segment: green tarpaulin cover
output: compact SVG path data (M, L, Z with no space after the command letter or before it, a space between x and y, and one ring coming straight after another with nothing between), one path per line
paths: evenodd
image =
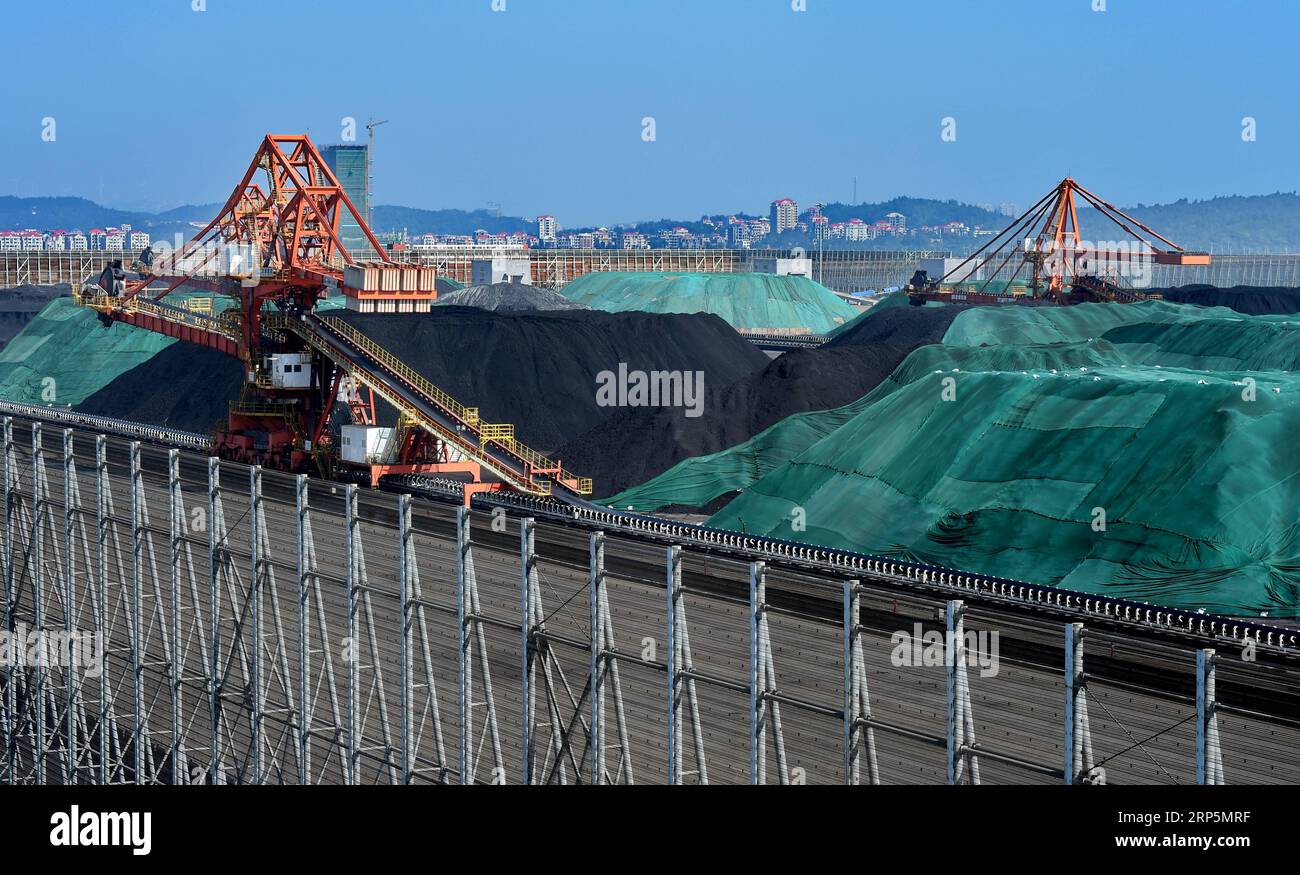
M564 295L591 308L614 312L631 310L664 313L714 313L739 330L761 331L828 333L859 315L862 311L841 299L828 289L807 277L751 273L653 273L610 272L585 274L560 290Z
M1295 316L1248 316L1228 310L1149 302L1135 305L1091 304L1067 308L983 307L960 313L940 345L918 349L881 386L847 407L787 418L749 441L715 455L691 459L609 501L643 510L674 504L700 506L729 491L744 490L710 521L715 526L917 560L1088 592L1235 615L1298 616L1300 603L1300 322Z

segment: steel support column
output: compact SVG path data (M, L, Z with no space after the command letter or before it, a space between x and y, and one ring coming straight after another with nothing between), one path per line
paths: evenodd
M399 588L399 639L400 727L399 731L400 747L400 783L411 784L413 773L412 729L413 711L411 635L413 610L411 594L411 566L415 558L411 521L412 499L408 493L399 497L398 509L399 529L398 584Z
M44 566L45 558L43 517L47 509L41 488L44 471L41 424L33 421L31 428L31 475L32 479L31 530L28 543L27 566L32 584L34 624L36 634L40 636L45 632ZM34 703L33 712L34 735L33 739L34 775L36 784L44 784L45 764L47 747L45 735L45 685L46 663L45 647L37 647L33 670L33 683L28 692L28 701Z
M65 745L64 778L66 784L77 783L78 740L77 735L79 710L77 692L78 655L75 635L78 631L76 622L75 561L73 532L75 515L78 509L75 505L75 472L73 434L72 429L63 429L63 498L64 514L63 545L64 561L63 572L64 630L67 637L67 651L63 655L66 660L64 675L65 681Z
M209 618L211 633L208 686L210 709L210 751L209 780L213 785L224 783L223 751L220 738L222 710L221 700L224 685L221 668L221 622L220 599L221 568L225 537L224 513L220 481L220 463L218 458L210 457L208 461L209 601Z
M1197 654L1197 697L1196 772L1198 785L1222 785L1224 780L1218 726L1215 670L1216 654L1214 649L1198 649Z
M462 784L474 784L478 778L478 758L484 744L490 744L493 764L490 784L504 784L507 776L498 724L486 638L473 557L469 508L459 507L457 511L457 566L456 570L458 629L458 705L461 715L458 759ZM477 739L474 728L475 704L473 694L476 665L481 681L484 715L483 735Z
M537 648L534 639L534 592L537 573L535 550L535 520L529 516L520 520L520 564L521 572L520 595L521 651L521 699L523 712L522 737L522 782L526 785L533 784L535 752L535 693Z
M750 720L751 784L767 784L767 736L769 725L774 735L778 764L778 783L785 786L790 782L790 777L785 750L779 703L775 697L777 692L766 603L766 565L762 561L750 564L749 587L750 642L750 682L751 716Z
M535 702L534 697L534 657L532 637L532 577L535 573L534 534L535 521L531 518L523 518L520 523L521 543L520 551L521 579L520 595L521 603L521 640L522 672L521 676L522 728L522 781L526 786L532 783L533 771Z
M605 771L604 728L605 721L604 648L603 619L601 615L601 602L605 585L604 548L604 532L593 532L589 541L589 588L590 606L589 617L590 639L590 703L591 709L589 782L593 785L601 785Z
M667 669L668 691L668 785L679 784L682 764L679 731L682 709L681 710L678 647L678 635L676 626L677 603L680 596L681 580L681 547L671 545L667 550L667 579L666 583L667 603L667 636L668 640Z
M341 712L332 651L332 639L327 625L311 516L307 475L299 475L296 484L296 531L297 553L296 573L298 629L297 636L298 664L298 723L296 732L297 772L303 784L314 781L316 711L320 694L327 696L330 720L328 727L333 743L330 748L338 757L341 772L347 767L340 747L344 723ZM314 655L319 655L323 666L323 676L313 689L312 665ZM320 646L314 650L312 645L313 621Z
M699 783L708 785L708 778L695 681L692 676L693 664L685 608L682 581L682 547L674 545L667 548L667 632L669 643L667 666L668 688L668 727L669 741L668 784L680 784L684 775L683 716L688 705Z
M617 647L614 635L605 570L605 533L597 531L591 534L589 545L589 568L591 647L591 693L590 779L593 784L604 783L611 778L608 762L607 710L609 697L613 699L619 758L617 767L612 774L612 783L635 784L627 723L623 700Z
M251 688L249 695L252 754L250 763L251 775L250 784L259 785L263 779L263 749L265 745L264 729L262 661L262 612L261 593L264 586L265 573L260 549L264 516L261 466L253 465L249 472L250 565L249 602L249 615L252 639L249 683Z
M872 718L860 621L861 583L856 579L845 582L843 591L844 607L843 631L845 679L844 736L846 784L859 785L861 777L861 759L864 749L867 759L869 784L876 785L880 783L878 762L876 753L874 729L869 723Z
M307 785L310 772L309 762L311 738L310 734L311 712L309 708L309 651L307 550L308 500L309 477L300 473L295 480L295 566L297 683L299 694L299 707L294 724L297 780L299 785Z
M947 784L980 784L978 760L974 753L975 738L970 697L964 622L964 603L958 599L946 602L945 659L947 682Z
M131 604L131 651L133 726L132 737L132 782L144 783L143 692L143 640L142 577L141 557L145 533L142 519L143 485L139 441L130 443L130 472L131 572L130 590Z
M473 783L473 776L470 772L470 741L472 734L470 699L471 666L470 637L467 626L467 616L471 611L467 604L468 580L473 575L472 554L470 543L470 509L462 506L456 508L456 601L458 704L458 772L461 785Z
M354 483L345 486L345 560L346 564L345 585L346 611L345 642L347 677L346 716L346 763L344 771L345 783L351 785L357 783L358 753L359 747L358 698L360 649L356 637L356 622L359 600L356 551L359 537L359 520L357 512L357 489Z
M5 600L5 629L11 641L16 631L16 595L14 575L14 545L13 522L18 476L13 438L13 420L7 416L3 418L3 447L4 539L3 547ZM8 664L5 668L5 689L3 702L4 742L4 760L3 771L0 776L5 784L13 784L16 774L16 751L17 715L16 684L17 668Z
M1091 783L1104 783L1104 772L1094 769L1087 705L1086 684L1083 662L1083 647L1084 625L1080 623L1065 624L1065 735L1063 747L1064 757L1063 775L1066 784Z
M568 779L568 769L571 765L576 775L580 775L581 767L570 740L570 733L560 709L559 692L570 696L574 720L585 733L586 727L577 702L572 700L566 680L552 653L546 630L535 541L536 522L532 517L521 519L520 534L521 599L522 699L524 708L523 749L523 783L550 783L553 778L564 784ZM538 736L537 701L539 690L542 694L548 734L542 769L538 769Z
M179 450L172 449L168 453L168 482L170 529L169 548L170 583L170 614L172 641L169 670L170 690L170 759L173 784L183 784L189 782L181 758L183 744L181 728L182 690L181 680L183 671L180 594L181 590L181 549L186 527L181 489L180 462Z
M97 632L103 636L102 663L99 669L97 729L96 733L97 751L97 783L102 786L108 783L108 668L107 653L109 645L107 623L107 548L110 519L108 505L110 500L107 455L107 438L100 434L96 439L96 540L94 624Z

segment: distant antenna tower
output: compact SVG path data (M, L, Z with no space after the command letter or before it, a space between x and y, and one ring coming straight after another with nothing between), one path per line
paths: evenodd
M852 203L857 205L858 201L858 197L857 178L855 175L853 178L853 196Z
M374 221L373 216L374 207L373 184L373 169L374 131L376 127L389 122L385 120L376 122L372 118L366 126L368 133L368 144L366 156L367 208L367 223L373 232Z

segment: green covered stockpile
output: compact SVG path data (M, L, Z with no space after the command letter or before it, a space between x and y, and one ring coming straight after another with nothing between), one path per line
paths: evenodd
M594 309L616 312L632 310L662 313L713 313L739 330L781 333L828 333L859 315L861 311L818 283L805 277L752 273L664 273L599 272L585 274L560 290L565 296Z
M1300 329L1300 316L1245 316L1226 309L1151 302L1133 305L1090 304L1067 308L984 307L960 313L940 345L919 348L880 386L852 405L788 418L744 443L717 454L686 460L653 480L609 499L617 507L701 506L727 492L742 491L710 521L714 525L795 540L906 558L1116 597L1235 615L1300 616Z
M0 353L0 399L29 404L76 405L123 373L144 362L176 340L122 323L108 328L101 324L95 311L76 305L70 297L53 299Z
M35 405L75 406L114 380L177 341L164 335L122 323L106 327L101 324L95 311L76 305L69 296L52 300L0 353L0 399ZM208 296L177 293L166 298L168 303L182 307L188 298ZM320 302L317 309L332 309L342 306L342 297ZM216 297L211 301L218 312L230 305L230 298Z

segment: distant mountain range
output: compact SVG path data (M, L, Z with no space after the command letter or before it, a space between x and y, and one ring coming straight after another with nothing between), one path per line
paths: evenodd
M1208 249L1219 252L1300 252L1300 195L1292 191L1265 195L1229 196L1197 201L1183 199L1170 204L1133 206L1124 210L1187 249ZM195 222L205 223L219 210L220 204L186 205L158 213L112 209L78 197L0 197L0 229L86 229L130 224L158 238L193 234ZM428 209L378 204L374 211L375 231L469 235L479 228L492 232L536 232L533 220L484 210ZM945 200L902 197L878 203L828 204L823 211L833 223L857 217L871 224L891 212L903 213L910 228L956 222L998 230L1010 222L1008 217L978 206ZM661 219L636 223L639 230L651 233L680 226L699 232L706 227L700 220ZM1079 217L1085 233L1107 240L1123 238L1116 228L1099 226L1093 210L1082 210ZM900 239L899 244L924 248L929 242L918 237Z
M104 228L129 224L134 228L144 230L157 240L180 232L186 239L196 230L189 223L195 221L207 223L220 208L220 204L188 205L157 213L113 209L79 197L40 197L22 198L10 196L0 196L0 230L18 230L31 228L43 231L59 229L88 231L92 228Z
M412 235L430 233L441 235L472 235L478 228L493 233L536 233L536 222L520 217L502 216L493 211L480 209L470 211L455 209L432 210L388 205L376 205L374 209L374 230L378 233L407 231Z
M1224 253L1300 253L1300 196L1295 192L1280 192L1268 195L1226 196L1200 201L1181 200L1164 205L1140 205L1124 210L1140 221L1187 249L1201 249ZM1081 213L1080 222L1086 230L1095 219L1090 209Z

